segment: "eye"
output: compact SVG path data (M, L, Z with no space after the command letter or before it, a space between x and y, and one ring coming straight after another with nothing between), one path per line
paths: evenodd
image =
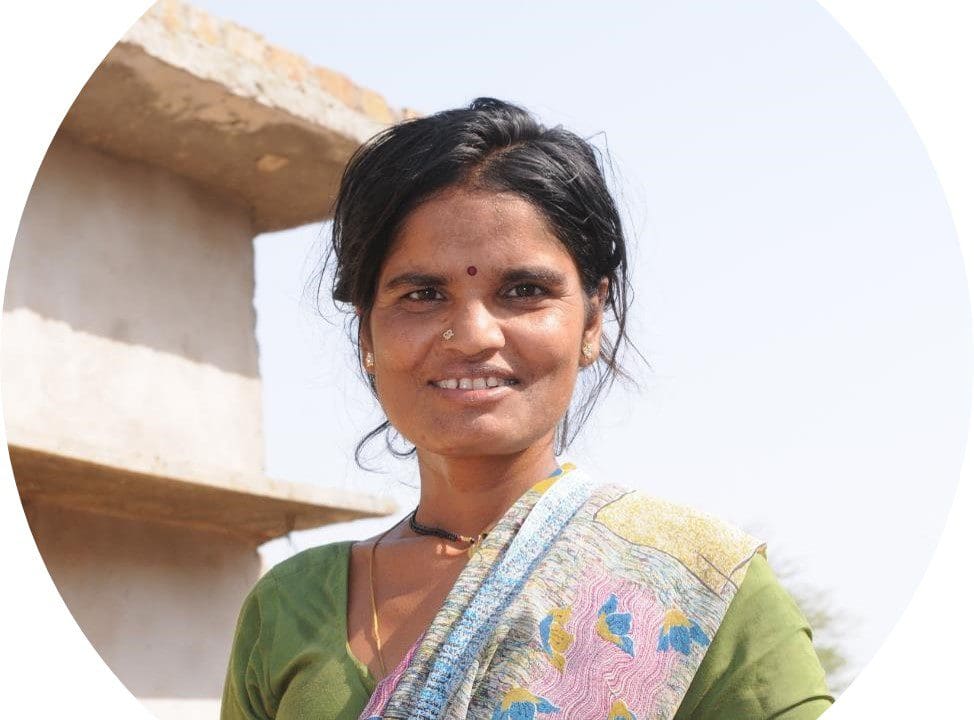
M534 283L522 283L512 287L505 292L505 297L518 298L530 298L541 297L548 294L546 289Z
M443 295L435 288L431 287L427 287L408 293L405 297L410 300L421 302L428 302L436 300L443 299Z

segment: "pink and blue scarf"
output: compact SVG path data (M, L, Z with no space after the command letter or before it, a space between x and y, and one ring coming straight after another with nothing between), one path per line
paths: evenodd
M708 516L614 485L599 485L568 463L521 497L491 532L461 573L431 626L394 671L378 685L360 720L422 719L529 720L604 718L611 720L672 719L754 555L763 547L749 536Z

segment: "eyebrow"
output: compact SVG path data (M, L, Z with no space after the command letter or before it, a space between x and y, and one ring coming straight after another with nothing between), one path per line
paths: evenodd
M543 266L526 266L511 269L504 272L501 277L502 282L507 283L518 282L533 281L552 286L559 286L566 283L566 276L562 273Z
M405 272L393 277L384 284L383 290L387 291L405 287L441 287L447 285L447 278L443 276L439 275L417 272Z
M562 273L543 266L524 266L509 269L503 272L500 279L502 283L524 282L531 281L553 286L559 286L566 283L566 276ZM442 287L447 285L449 281L446 276L420 272L404 272L389 279L383 286L382 291L389 291L405 287Z

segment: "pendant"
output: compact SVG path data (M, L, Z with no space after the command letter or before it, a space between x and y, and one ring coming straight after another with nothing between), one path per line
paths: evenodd
M482 541L482 536L478 536L476 540L472 543L467 552L468 556L472 558L475 553L479 547Z

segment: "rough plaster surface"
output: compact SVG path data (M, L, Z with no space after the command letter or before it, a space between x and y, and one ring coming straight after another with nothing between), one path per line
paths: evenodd
M305 58L268 42L258 33L231 22L221 20L178 0L159 1L126 33L120 42L141 48L146 53L170 65L184 70L198 78L215 82L238 97L251 99L264 106L280 109L322 128L328 128L363 141L383 125L414 116L415 111L391 108L379 93L360 86L335 71L311 65Z
M299 56L266 43L259 35L234 24L221 22L180 2L161 2L151 9L108 55L85 86L64 120L62 131L95 148L165 168L247 204L257 231L276 230L327 218L345 162L365 139L410 113L392 110L378 94L360 88L343 76L323 68L315 68Z
M391 504L359 494L274 481L264 477L261 396L254 331L252 230L245 207L217 196L168 171L108 155L59 136L52 145L30 195L13 252L5 299L2 373L4 412L18 486L23 496L109 514L221 528L254 544L296 529L391 512Z
M263 450L260 410L260 379L230 372L177 355L76 330L64 321L49 319L26 307L4 312L2 383L5 421L10 441L55 452L86 457L93 448L120 466L164 474L181 466L197 466L227 472L262 474Z
M12 252L4 305L5 310L28 309L47 319L62 321L76 330L104 338L161 351L245 377L258 378L257 348L255 335L253 231L246 206L218 197L190 181L158 168L114 157L59 136L52 144L32 187Z
M31 191L12 254L5 297L3 374L4 408L9 431L44 438L43 446L56 450L73 442L106 449L124 458L126 452L253 473L262 473L261 393L254 331L252 230L244 208L202 192L196 185L163 170L119 160L61 138L54 142Z
M218 700L222 689L236 617L244 597L260 575L260 560L254 548L220 535L102 516L39 503L26 506L27 516L41 554L69 611L105 662L135 696L150 698Z

